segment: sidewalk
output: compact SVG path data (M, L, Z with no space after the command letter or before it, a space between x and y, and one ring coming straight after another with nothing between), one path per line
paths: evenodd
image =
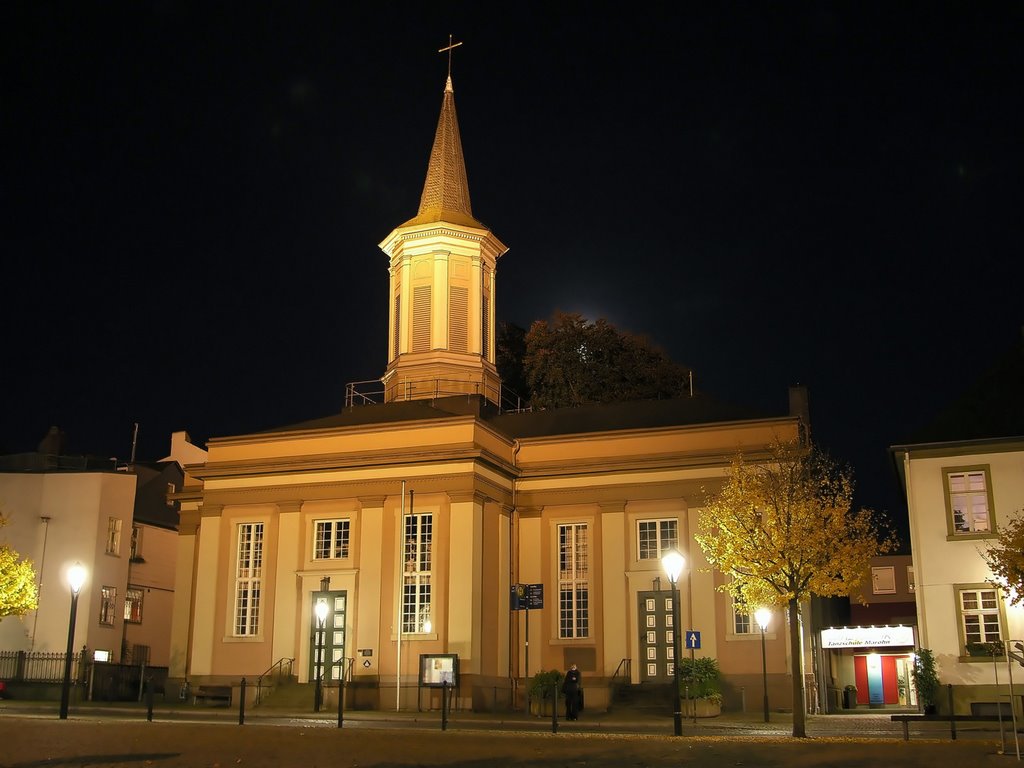
M609 712L583 712L579 721L556 720L558 733L599 733L673 735L673 717L670 711L621 707ZM766 724L761 713L726 712L714 718L683 719L683 735L780 737L792 734L792 714L772 712ZM807 734L812 737L844 737L902 739L902 725L891 721L889 711L866 710L833 715L807 715ZM448 730L492 730L552 733L552 718L535 717L526 712L472 712L456 711L450 713L447 722ZM442 729L441 711L406 711L344 710L344 726L364 728L403 728ZM238 707L220 707L182 702L155 701L153 708L153 720L238 724ZM337 727L338 711L327 708L316 714L310 709L259 707L248 706L245 712L245 722L284 724L298 722ZM70 718L107 718L127 720L147 720L147 706L142 702L81 702L71 704ZM33 717L57 717L59 703L47 701L1 700L0 712ZM972 735L998 739L998 723L958 724L958 735L969 739ZM949 738L948 725L942 721L915 725L913 738Z

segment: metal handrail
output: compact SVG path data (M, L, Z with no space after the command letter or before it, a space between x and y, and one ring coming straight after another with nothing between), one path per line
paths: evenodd
M611 679L611 684L615 684L621 670L623 676L623 682L631 682L631 658L622 658Z
M265 678L273 676L275 680L285 677L290 677L294 658L283 657L258 677L256 687L256 692L254 702L255 706L261 703L263 696L263 682ZM287 672L284 671L287 666Z
M480 395L497 404L500 412L507 413L517 413L533 410L515 391L502 384L495 388L485 386L480 383L457 379L428 377L420 379L410 378L390 380L386 383L381 379L350 382L345 385L345 409L357 406L379 404L388 400L388 392L392 393L392 400L406 401L416 399L415 395L436 398L461 395Z

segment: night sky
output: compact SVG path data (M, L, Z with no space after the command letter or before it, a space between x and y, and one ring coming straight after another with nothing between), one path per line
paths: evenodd
M188 430L196 443L324 416L341 409L346 382L379 378L387 365L387 260L376 244L416 212L442 97L448 59L436 51L455 36L453 79L474 212L511 248L499 263L496 317L526 327L556 310L575 311L651 337L678 362L694 368L697 388L721 399L784 413L790 384L808 386L815 439L857 471L859 503L900 514L902 506L887 447L906 441L1019 340L1024 317L1024 125L1024 3L621 3L524 3L192 3L165 1L127 3L6 2L0 10L0 239L3 334L1 450L33 451L51 424L67 432L70 451L128 458L134 422L139 422L139 459L165 456L171 430Z

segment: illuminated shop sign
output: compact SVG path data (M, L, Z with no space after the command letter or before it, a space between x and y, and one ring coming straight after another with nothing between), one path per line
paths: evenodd
M894 647L912 646L915 644L913 627L907 626L884 626L882 627L847 627L826 629L821 631L821 640L822 648Z

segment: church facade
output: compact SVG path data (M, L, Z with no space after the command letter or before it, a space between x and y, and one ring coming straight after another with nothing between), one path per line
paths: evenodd
M428 686L441 680L453 682L458 707L480 709L522 706L525 681L540 671L577 664L583 674L588 707L607 705L608 683L670 683L675 630L687 630L689 653L717 657L726 681L726 706L739 707L744 686L756 702L761 692L760 632L747 614L736 611L692 538L705 495L719 487L737 450L756 459L774 441L800 439L804 425L800 412L755 417L714 403L702 396L523 413L503 411L495 357L496 270L506 247L472 212L452 86L448 77L419 211L380 243L389 263L389 355L379 404L354 395L339 414L266 432L212 439L205 463L188 466L186 488L176 496L181 506L170 677L194 685L251 682L276 665L285 665L300 682L346 680L349 706L414 709L437 699ZM785 618L778 613L766 638L769 687L779 707L790 700ZM660 555L674 545L687 557L680 583L680 628L673 626L670 585L661 568Z

